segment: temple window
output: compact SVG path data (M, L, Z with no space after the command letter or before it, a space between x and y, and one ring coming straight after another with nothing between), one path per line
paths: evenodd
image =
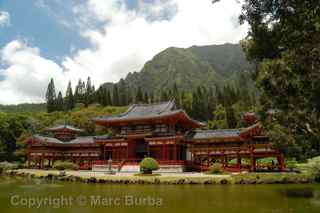
M164 124L159 124L155 125L155 127L154 132L159 133L164 133L168 132L168 125Z

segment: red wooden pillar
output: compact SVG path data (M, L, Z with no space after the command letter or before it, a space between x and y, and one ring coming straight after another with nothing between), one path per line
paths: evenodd
M225 162L225 160L224 151L221 151L221 163L224 169L226 167Z
M55 155L55 151L52 155L53 155L52 158L52 166L53 166L56 159Z
M129 157L129 145L127 140L126 151L127 152L126 156L127 160Z
M112 144L111 142L111 154L112 152L111 156L112 154L112 159L115 159L114 146L113 142Z
M239 170L240 172L241 170L241 158L238 152L237 157L237 166Z
M277 158L278 163L279 167L279 169L281 172L284 171L285 167L284 158L282 154L280 154Z
M250 152L251 164L251 170L252 172L256 171L256 160L253 154L253 148L250 148Z
M176 161L177 159L177 145L175 140L173 147L173 160Z
M228 167L228 160L229 160L227 155L224 155L225 161L224 159L225 165L225 167Z
M40 161L40 169L43 169L44 162L43 155L42 153Z
M210 155L209 147L208 145L207 152L207 167L211 166L210 165L209 161Z
M162 160L165 160L165 142L162 142Z
M31 164L31 155L32 154L28 153L27 160L27 167L30 168Z
M194 153L193 155L194 152L193 147L193 143L191 146L191 156L192 166L194 163Z
M252 171L254 171L255 173L256 169L256 158L253 157L252 166Z

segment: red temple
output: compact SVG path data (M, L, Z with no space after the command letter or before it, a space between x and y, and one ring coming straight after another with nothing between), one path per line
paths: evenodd
M107 167L107 161L112 158L112 165L120 171L139 171L138 164L140 160L147 156L153 157L159 162L161 171L207 170L212 163L221 162L226 170L234 171L248 170L254 172L257 168L256 159L267 157L277 157L277 164L271 165L273 169L280 171L284 169L283 155L272 147L258 122L246 128L229 130L200 130L203 124L190 118L185 111L178 109L173 101L163 103L149 104L137 104L130 106L126 112L116 116L104 116L93 119L97 125L101 125L109 129L111 133L105 136L77 137L82 130L69 126L61 126L45 129L54 134L50 137L35 135L28 140L28 162L34 161L37 166L42 168L46 159L50 167L55 160L70 160L79 164L80 168L102 170ZM251 164L243 164L241 159L247 159ZM236 160L231 165L230 160Z

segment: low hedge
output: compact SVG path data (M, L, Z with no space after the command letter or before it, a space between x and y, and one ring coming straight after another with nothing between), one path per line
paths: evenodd
M80 167L76 164L72 162L66 161L58 161L54 163L53 168L57 170L78 170L79 168Z
M5 162L0 162L0 173L1 173L6 170L12 170L21 168L21 165L19 163L15 163L14 161L14 163L3 161Z
M224 172L224 170L222 164L218 163L216 163L212 164L209 168L209 170L205 173L208 174L223 174Z

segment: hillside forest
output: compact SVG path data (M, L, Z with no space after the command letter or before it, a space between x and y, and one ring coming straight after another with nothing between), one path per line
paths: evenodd
M242 11L239 18L241 24L247 23L249 27L248 35L238 44L213 45L205 46L193 46L189 48L177 48L171 47L161 52L145 64L141 70L131 72L117 83L106 83L95 89L89 76L85 81L81 80L73 87L70 82L66 82L67 90L64 95L55 88L54 79L50 80L45 94L46 104L26 104L22 106L0 106L0 160L24 160L24 147L23 140L35 132L41 132L44 127L64 123L72 124L86 130L85 134L105 134L106 130L96 129L90 118L101 114L106 115L116 114L125 111L130 104L137 103L151 103L170 100L174 99L179 107L185 109L192 118L208 123L206 128L211 129L244 127L241 117L246 112L255 112L271 142L284 153L286 157L302 161L320 154L320 65L319 61L320 55L320 6L318 1L284 1L244 0L242 4Z

